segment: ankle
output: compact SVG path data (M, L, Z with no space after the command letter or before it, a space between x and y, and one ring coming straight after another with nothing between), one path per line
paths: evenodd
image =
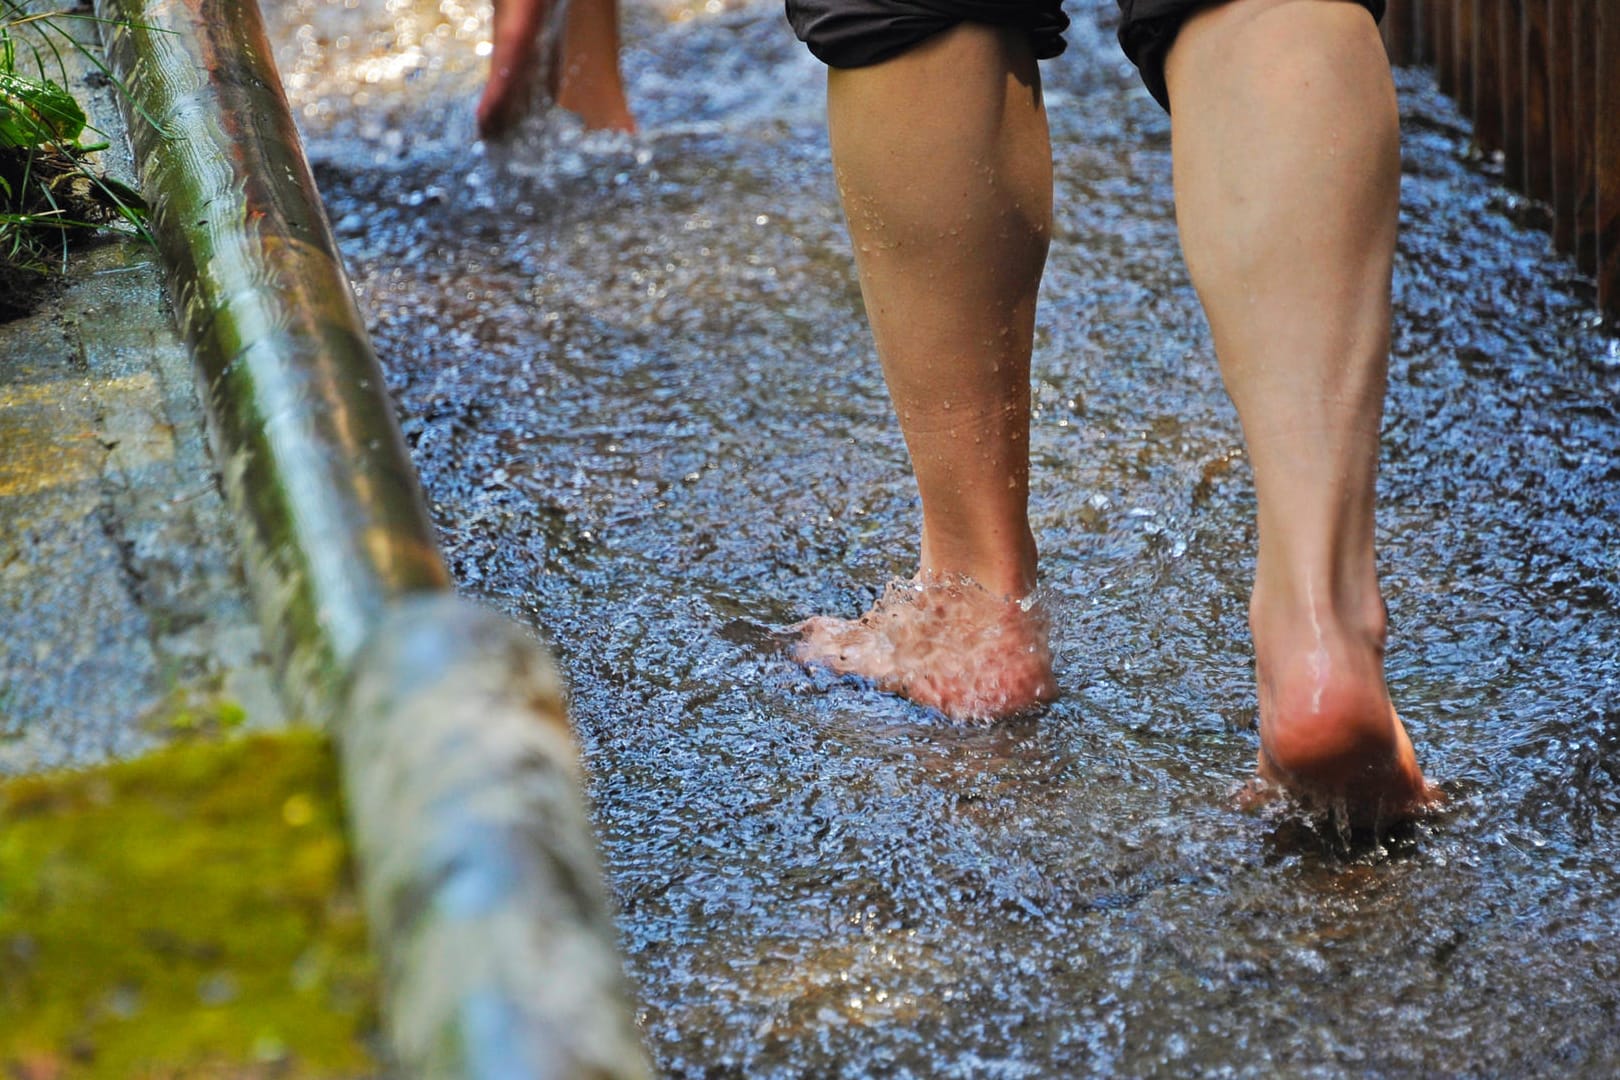
M1387 697L1383 669L1388 616L1373 572L1352 575L1277 575L1264 572L1257 575L1250 605L1250 622L1262 699L1262 714L1304 719L1321 712L1353 712L1366 708L1381 712Z
M559 106L577 115L587 129L616 131L634 134L636 130L636 124L621 86L607 82L585 83L565 78L556 95L556 101Z
M1352 585L1341 580L1301 578L1283 581L1273 578L1257 578L1250 611L1260 697L1261 738L1265 756L1276 766L1300 779L1341 774L1348 765L1371 766L1387 761L1395 738L1395 721L1383 670L1387 618L1375 579L1369 575Z
M1341 571L1279 573L1263 565L1256 577L1250 600L1250 626L1258 651L1273 644L1286 648L1297 648L1318 640L1374 648L1381 657L1387 635L1387 611L1370 558L1357 567Z
M925 526L918 571L919 576L932 575L943 578L966 576L994 596L1022 599L1036 588L1038 553L1033 535L1027 524L999 532L993 531L981 536L966 538L950 536L940 537Z

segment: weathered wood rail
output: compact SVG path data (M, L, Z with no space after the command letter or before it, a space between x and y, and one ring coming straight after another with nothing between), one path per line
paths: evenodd
M1474 123L1476 140L1484 152L1501 152L1506 183L1551 207L1555 246L1573 255L1580 270L1596 279L1599 305L1609 317L1620 320L1620 0L1390 0L1382 31L1393 63L1432 65L1441 89L1455 99Z

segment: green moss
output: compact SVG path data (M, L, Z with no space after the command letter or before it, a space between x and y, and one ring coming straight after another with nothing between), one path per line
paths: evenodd
M141 759L88 771L0 782L0 1075L31 1077L337 1077L375 1074L376 984L341 827L334 762L326 741L311 732L223 741L186 741Z
M215 738L237 730L245 724L248 715L242 705L222 692L217 683L195 682L176 687L143 716L141 723L145 729L164 738L175 740L194 737Z

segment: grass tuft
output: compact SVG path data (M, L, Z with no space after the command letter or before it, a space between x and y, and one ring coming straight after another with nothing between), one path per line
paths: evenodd
M104 141L85 143L85 133L100 136L69 89L69 51L88 57L95 71L105 71L103 63L67 28L72 21L92 18L72 11L40 12L27 10L16 0L0 0L0 320L26 313L37 301L42 286L63 272L72 245L95 237L111 227L146 237L144 203L133 189L105 175L94 163L93 154L109 145Z

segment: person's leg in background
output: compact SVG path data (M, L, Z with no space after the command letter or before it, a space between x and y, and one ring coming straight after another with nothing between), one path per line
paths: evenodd
M627 103L619 60L620 45L617 0L563 0L562 26L553 31L546 25L557 5L550 0L499 0L495 5L490 75L476 111L480 134L487 138L499 137L517 124L530 102L534 81L544 68L547 93L556 104L579 115L587 128L634 132L635 123ZM546 34L556 32L551 58L541 63Z
M1241 417L1259 500L1259 556L1250 609L1259 683L1262 775L1318 806L1340 805L1362 822L1401 817L1433 799L1386 689L1383 662L1386 617L1373 558L1375 486L1390 330L1390 297L1400 175L1398 119L1391 77L1374 20L1365 8L1343 0L1234 0L1193 14L1183 25L1167 59L1177 211L1187 265L1210 322L1224 378Z

